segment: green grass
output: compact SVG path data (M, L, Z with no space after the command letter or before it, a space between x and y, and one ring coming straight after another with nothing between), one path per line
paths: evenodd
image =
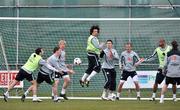
M43 100L43 102L39 103L32 102L31 100L26 100L24 103L22 102L18 99L9 99L9 101L8 102L4 102L2 98L0 101L0 110L179 110L180 105L180 101L179 101L175 103L172 101L165 101L165 103L160 105L158 100L155 104L155 102L145 101L121 101L123 100L117 101L113 101L115 102L110 101L92 100L69 100L64 102L56 103L55 103L50 100Z

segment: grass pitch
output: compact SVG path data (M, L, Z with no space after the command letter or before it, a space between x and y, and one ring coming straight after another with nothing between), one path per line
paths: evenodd
M160 105L159 101L154 102L148 101L129 101L125 100L115 101L111 101L93 100L70 100L62 102L56 103L52 102L52 100L42 100L44 101L39 103L33 102L31 101L33 100L27 100L24 102L22 102L18 99L9 99L9 101L5 103L3 99L0 99L0 110L180 110L180 101L174 103L173 101L165 101L165 103L161 104Z

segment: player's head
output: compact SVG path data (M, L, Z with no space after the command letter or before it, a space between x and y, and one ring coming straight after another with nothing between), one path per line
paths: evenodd
M113 46L113 41L111 40L107 40L106 43L108 49L111 49Z
M100 31L100 29L98 25L94 26L93 25L90 29L90 35L92 35L97 37Z
M35 51L36 54L39 55L43 55L44 52L42 48L37 48Z
M178 44L176 40L173 40L171 43L173 51L174 50L178 50Z
M125 44L125 47L126 51L131 52L132 48L132 43L129 42Z
M56 53L58 57L59 56L61 52L61 51L60 47L54 47L53 52L55 55Z
M66 41L64 40L60 40L58 44L59 48L62 50L64 50L66 45Z
M163 48L163 46L164 48L166 44L165 39L161 38L159 40L159 46Z

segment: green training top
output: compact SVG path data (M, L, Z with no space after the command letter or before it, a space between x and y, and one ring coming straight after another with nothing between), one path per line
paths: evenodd
M164 59L168 52L172 49L171 46L167 45L165 49L160 48L162 47L157 47L156 50L158 56L159 62L159 67L162 68L164 67L165 63L164 64Z
M35 71L39 66L39 61L43 58L41 56L36 54L37 53L32 53L28 60L23 66L22 68L29 72L31 72L31 73Z
M92 39L95 37L91 35L88 39L87 44L87 50L86 48L87 52L91 52L99 55L100 53L100 49L95 47L92 42ZM96 39L98 43L99 45L99 43L98 39Z

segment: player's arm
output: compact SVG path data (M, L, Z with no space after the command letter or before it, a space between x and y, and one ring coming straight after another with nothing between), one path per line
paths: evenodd
M64 73L61 71L63 71L60 66L58 60L52 59L54 60L49 60L48 58L47 62L56 69L58 70L57 73L62 74Z
M164 59L164 66L162 70L164 71L161 73L166 74L167 70L167 66L169 62L168 59L167 54Z
M58 62L56 65L57 65L57 68L61 69L62 70L62 72L67 72L68 74L74 74L75 73L74 70L72 69L73 68L73 65L72 64L65 64L65 65L62 65ZM63 67L63 69L61 69ZM65 68L64 68L65 67Z
M94 38L93 37L91 41L92 43L95 47L96 48L101 49L99 50L103 50L107 47L105 47L105 43L103 42L99 43L98 39L95 37Z
M164 62L164 66L167 67L168 63L169 65L168 55L165 55Z
M151 61L155 59L154 57L158 54L157 53L156 49L155 49L152 55L146 58L145 57L145 61Z
M137 53L134 53L134 58L135 62L136 62L134 66L139 66L144 60L144 58L140 58Z
M94 37L94 39L93 37L91 41L92 43L95 47L96 48L100 50L101 51L103 51L105 48L105 43L103 42L100 43L100 45L98 39Z
M67 72L69 74L74 74L76 72L72 69L68 69Z
M105 54L105 52L103 51L101 51L100 56L100 58L103 58Z
M119 56L116 50L114 50L113 54L113 58L117 60L119 60Z
M67 74L74 74L75 72L73 69L73 64L67 64L65 65L66 69L62 71L69 73Z
M119 67L121 71L123 68L123 64L125 60L124 56L122 54L122 52L119 59Z
M73 65L69 64L67 64L66 67L66 69L63 69L63 72L67 72L69 74L74 74L75 73L73 69ZM68 66L67 67L67 65L68 65Z
M95 47L96 48L100 49L99 43L97 38L94 37L94 39L93 37L91 41L92 43Z
M53 67L49 64L47 63L48 62L42 59L40 59L39 64L45 66L49 69L56 72L60 72L58 70Z

